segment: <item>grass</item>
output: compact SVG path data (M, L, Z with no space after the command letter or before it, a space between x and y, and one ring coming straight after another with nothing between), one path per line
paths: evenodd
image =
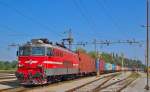
M136 79L142 75L138 74L140 73L134 72L128 77L131 78Z

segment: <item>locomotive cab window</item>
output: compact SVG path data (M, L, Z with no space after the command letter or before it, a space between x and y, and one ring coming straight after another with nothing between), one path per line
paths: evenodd
M52 48L47 48L47 56L52 56L53 55L52 50Z
M32 47L32 55L35 56L44 56L45 54L45 47Z

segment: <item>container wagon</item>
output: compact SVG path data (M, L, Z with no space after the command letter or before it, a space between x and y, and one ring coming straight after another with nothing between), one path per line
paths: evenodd
M114 64L112 64L112 72L115 72L116 70L116 65Z
M108 63L105 63L105 72L107 73L112 72L112 64Z
M100 58L99 63L100 61L99 66L99 70L100 74L103 74L105 69L105 62L102 58L101 60Z
M85 75L92 75L96 73L96 69L95 64L96 66L95 62L95 59L94 59L89 55L86 53L81 51L77 51L79 59L79 70L80 74Z

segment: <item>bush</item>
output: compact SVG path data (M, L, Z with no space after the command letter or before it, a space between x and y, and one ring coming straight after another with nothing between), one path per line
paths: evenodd
M17 61L13 60L14 61L0 61L0 70L13 70L17 68Z

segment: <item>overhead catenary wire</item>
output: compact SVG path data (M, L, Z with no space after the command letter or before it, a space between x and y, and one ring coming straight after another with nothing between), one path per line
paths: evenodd
M10 32L7 32L7 34L6 35L10 37L14 37L18 36L22 37L31 36L31 34L27 34L15 32L18 31L13 28L7 25L4 25L0 24L0 28L5 29L5 32L6 30ZM36 34L37 34L37 33L36 32ZM3 33L3 35L4 35L4 34ZM32 35L33 35L33 34L32 33Z
M87 14L87 17L90 23L93 28L94 30L96 26L96 24L93 19L93 18L88 12L87 8L84 4L82 0L79 0L79 3L85 14L86 16Z
M86 9L83 4L80 0L73 0L73 3L75 6L79 11L79 12L81 15L85 20L89 26L92 31L91 30L92 34L94 30L94 33L97 33L97 32L95 28L96 24L90 19L93 19L89 16L87 16L88 14ZM94 35L95 35L96 34L94 34Z
M0 28L6 29L7 30L11 32L13 32L8 34L10 36L23 36L25 34L20 33L22 34L18 33L15 33L15 31L17 31L12 28L6 25L1 25L0 23ZM27 36L26 34L25 36Z
M115 44L127 44L131 45L135 44L139 44L139 45L145 41L143 41L129 40L120 40L116 41L104 40L96 40L95 42L95 40L92 42L82 42L84 41L72 44L73 45L82 45L83 46L96 44L105 45L110 46L108 45ZM67 45L69 44L64 44Z
M9 8L15 12L19 15L34 23L38 25L42 28L49 31L55 33L53 34L60 36L64 36L60 34L53 30L51 30L53 29L48 26L42 23L36 19L34 19L34 18L27 15L22 12L18 9L4 2L0 1L0 5L2 5L8 8Z
M115 21L118 19L115 19L116 17L115 18L111 15L106 7L106 6L103 1L104 0L96 0L97 3L99 7L103 8L103 11L106 16L111 20L112 24L118 32L119 28L119 26L117 22Z

